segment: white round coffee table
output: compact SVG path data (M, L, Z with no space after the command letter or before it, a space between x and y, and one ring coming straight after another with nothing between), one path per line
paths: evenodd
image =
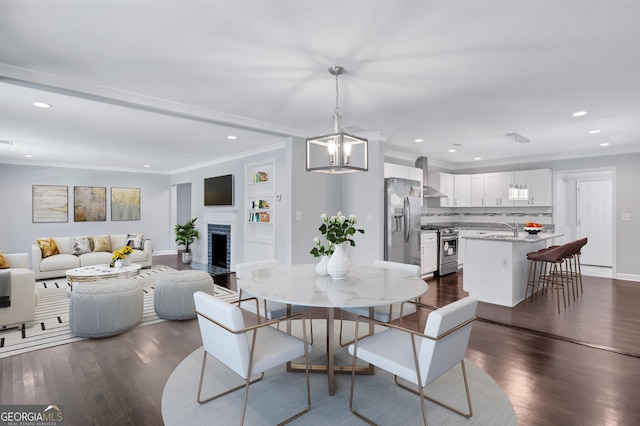
M70 284L72 285L77 282L91 282L108 279L119 278L129 278L138 274L142 266L139 264L133 263L130 265L117 268L113 268L106 264L74 268L66 271L65 274Z

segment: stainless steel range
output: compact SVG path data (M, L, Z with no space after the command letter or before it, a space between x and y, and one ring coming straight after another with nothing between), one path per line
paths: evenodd
M422 229L438 230L438 269L434 274L441 276L457 272L458 266L458 238L459 234L458 229L450 226L442 225L423 225Z

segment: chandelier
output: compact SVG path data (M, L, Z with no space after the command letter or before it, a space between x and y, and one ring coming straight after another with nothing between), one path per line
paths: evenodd
M332 66L328 70L331 75L335 76L336 98L335 110L332 124L322 135L306 139L306 171L334 174L350 173L368 170L368 140L348 133L344 130L338 102L339 92L338 77L346 71L340 66Z
M508 200L521 201L525 201L529 199L529 192L526 184L518 183L516 179L516 173L514 170L514 177L512 182L510 183L508 191ZM506 135L512 139L512 149L514 141L519 144L523 144L531 142L527 138L517 133L509 133Z

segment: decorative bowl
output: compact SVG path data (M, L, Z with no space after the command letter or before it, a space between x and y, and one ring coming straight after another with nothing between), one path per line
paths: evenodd
M541 230L542 232L542 228L534 227L524 227L524 230L530 234L533 235L538 234Z

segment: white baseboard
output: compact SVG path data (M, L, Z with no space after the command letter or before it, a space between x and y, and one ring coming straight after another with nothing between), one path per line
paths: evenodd
M177 255L177 250L173 250L155 251L154 249L153 256L166 255Z
M617 273L615 278L618 279L623 280L640 282L640 275L630 274Z

